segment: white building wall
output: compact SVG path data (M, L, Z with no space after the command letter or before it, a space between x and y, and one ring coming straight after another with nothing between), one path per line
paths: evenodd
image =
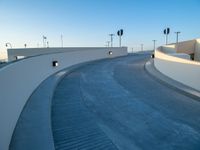
M65 48L30 48L14 49L9 49L7 50L8 54L8 61L11 61L16 60L16 56L26 56L24 57L36 56L46 54L59 53L68 52L81 51L85 51L90 50L94 51L111 50L111 51L113 50L122 49L119 47L113 47L115 48L108 47L110 48L106 47L69 47Z
M161 46L161 51L163 51L165 53L176 53L175 45L163 45L165 46Z
M180 42L177 44L175 44L176 52L179 53L193 54L195 51L195 46L196 40L190 40L188 41Z
M196 40L195 49L194 60L199 61L200 61L200 39L198 39Z
M168 54L168 55L176 57L185 59L190 60L191 60L190 55L183 53L172 53Z
M112 48L113 54L109 55L108 53L110 49L106 48L102 49L91 49L87 50L87 49L57 53L55 53L56 49L53 50L54 54L49 54L32 57L18 61L0 69L0 118L0 150L8 150L11 137L18 119L22 110L28 99L32 93L42 81L52 74L70 66L84 62L96 60L100 59L109 58L127 55L127 47L121 48ZM59 65L58 67L53 67L51 62L55 60L58 61Z
M154 65L159 71L173 79L178 81L182 83L195 89L200 91L200 82L199 78L200 72L200 62L193 61L181 58L175 57L176 56L171 56L160 51L161 50L156 50L155 53Z

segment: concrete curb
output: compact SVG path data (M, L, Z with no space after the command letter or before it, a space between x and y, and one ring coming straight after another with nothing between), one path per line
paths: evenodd
M97 60L81 63L64 69L52 75L43 81L35 90L29 98L22 111L18 120L14 131L12 137L9 148L11 150L27 150L25 149L33 150L37 149L38 150L42 150L46 149L51 150L55 150L53 134L52 130L51 111L52 103L52 99L54 95L54 92L57 86L61 81L64 77L73 72L77 69L91 63L99 61L103 61L105 59L100 59L102 60Z
M25 105L15 128L10 145L10 150L14 149L15 150L23 150L27 149L32 150L36 149L41 150L46 149L50 150L54 150L55 149L54 144L51 125L51 101L53 96L53 92L56 86L59 82L61 78L61 77L65 75L65 71L62 71L49 77L40 84L37 88L32 94Z
M154 65L154 61L155 60L151 59L150 60L146 62L144 67L147 73L153 78L159 82L169 87L170 88L172 88L178 92L191 98L196 100L200 101L200 91L197 90L190 87L168 77L157 70Z

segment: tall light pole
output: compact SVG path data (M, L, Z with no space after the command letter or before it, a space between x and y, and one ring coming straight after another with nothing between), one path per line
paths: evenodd
M153 50L157 49L156 48L156 41L158 40L153 40L153 48L154 46Z
M143 48L144 44L141 44L141 51L143 51Z
M179 34L182 32L179 31L174 33L176 34L176 43L180 42L179 41Z
M8 47L8 44L12 50L12 47L11 42L10 44L9 42L4 45L7 47Z
M46 47L46 43L47 37L45 36L43 36L43 47L45 48Z
M121 47L121 38L122 36L120 34L119 39L119 47Z
M114 34L109 34L110 37L111 35L111 42L110 40L111 44L111 47L113 47L113 38Z
M107 47L110 47L110 41L107 41L106 44Z
M63 49L63 35L61 33L61 46Z

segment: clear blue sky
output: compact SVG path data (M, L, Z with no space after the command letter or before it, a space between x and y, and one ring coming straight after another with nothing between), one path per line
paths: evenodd
M28 47L37 47L38 42L42 47L42 35L46 35L51 46L60 46L60 35L63 34L65 46L104 46L106 41L110 40L108 33L115 33L118 29L123 28L125 32L123 39L123 45L130 47L134 47L134 50L139 49L141 43L144 43L145 49L152 49L153 42L151 41L154 39L158 40L157 45L164 44L165 38L164 40L163 29L169 26L172 30L170 37L170 42L175 42L175 31L181 31L180 40L186 40L200 37L200 0L0 0L0 51L5 51L5 42L11 42L14 47L23 47L24 43L27 43ZM114 42L115 46L118 46L118 38L115 37Z

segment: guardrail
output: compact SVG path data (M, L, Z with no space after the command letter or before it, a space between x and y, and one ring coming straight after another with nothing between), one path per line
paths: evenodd
M11 138L18 119L23 108L30 96L33 92L40 84L44 80L51 75L61 70L74 65L85 62L107 58L110 58L127 55L127 50L126 46L121 48L103 48L96 50L91 49L89 50L84 50L65 52L47 54L28 58L12 63L0 69L0 84L1 82L0 91L0 120L1 124L0 131L0 150L8 150Z

